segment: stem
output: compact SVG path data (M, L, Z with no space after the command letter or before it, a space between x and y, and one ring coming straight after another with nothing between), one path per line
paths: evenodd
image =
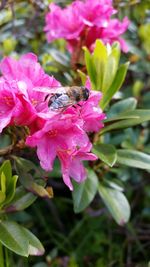
M0 267L5 267L4 262L4 257L3 250L3 246L0 242Z
M5 246L4 250L5 252L5 259L6 267L9 267L10 266L9 263L8 250Z

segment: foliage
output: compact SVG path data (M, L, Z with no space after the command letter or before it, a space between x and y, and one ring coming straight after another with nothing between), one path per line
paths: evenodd
M64 6L72 1L39 1L1 1L0 22L1 37L0 46L1 50L0 57L8 55L18 57L27 52L31 51L37 54L44 69L48 74L52 75L64 85L84 85L88 74L90 78L92 90L102 91L103 97L100 103L101 110L105 110L107 117L104 122L104 127L100 132L88 135L93 145L92 152L98 157L98 161L86 163L87 179L80 184L73 181L74 190L71 195L61 181L61 172L59 163L56 159L52 173L41 169L35 150L28 149L24 144L27 134L27 129L19 126L5 128L0 137L0 158L1 162L0 173L0 267L9 266L58 267L77 267L87 266L91 267L120 266L147 267L149 259L148 251L149 241L149 233L148 222L150 215L149 206L150 134L149 128L150 112L149 102L150 98L149 88L150 84L149 76L149 20L147 16L149 7L149 1L114 1L114 5L118 10L118 18L122 19L126 14L131 21L126 37L129 48L128 54L121 54L118 42L105 46L101 41L97 39L93 54L85 46L81 51L80 58L76 58L75 63L66 48L65 40L58 40L48 45L43 31L44 23L44 17L48 9L48 3L54 2ZM32 257L28 255L37 255L40 257Z

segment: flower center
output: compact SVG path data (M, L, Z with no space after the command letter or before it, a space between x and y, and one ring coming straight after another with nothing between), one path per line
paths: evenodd
M3 99L6 104L6 105L11 106L13 105L13 100L11 96L4 96Z
M67 154L70 155L72 154L72 150L68 148L69 149L65 149L59 148L58 152L62 152Z
M31 100L33 106L36 106L38 103L38 101L33 98Z
M50 130L48 133L48 134L50 137L54 137L57 136L58 131L55 129L54 130Z

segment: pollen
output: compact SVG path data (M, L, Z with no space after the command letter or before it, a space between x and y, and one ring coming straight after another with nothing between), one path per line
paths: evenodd
M31 101L33 106L36 106L38 103L38 101L32 98Z
M58 131L55 129L54 130L50 130L48 133L48 134L50 137L54 137L57 136Z
M3 97L4 101L5 101L6 105L11 106L13 105L13 101L12 97L8 96L4 96L6 97Z
M59 147L58 153L61 152L65 153L66 154L67 154L72 157L72 154L71 156L72 152L72 149L67 148L69 149L60 149Z

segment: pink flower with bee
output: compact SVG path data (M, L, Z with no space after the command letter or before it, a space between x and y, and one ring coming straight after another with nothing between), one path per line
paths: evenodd
M40 161L41 167L47 171L53 170L53 164L56 157L60 160L63 180L68 187L73 190L71 179L74 179L78 182L82 182L86 177L86 171L82 161L95 160L98 158L91 153L92 144L89 142L88 132L99 131L103 126L102 120L106 117L99 107L99 101L101 97L101 93L90 90L90 82L88 81L85 86L62 87L59 82L52 77L45 74L36 57L34 54L29 53L16 60L10 57L5 58L0 65L3 76L0 79L0 131L10 125L28 126L30 134L27 138L26 143L29 147L37 147L37 155Z
M44 87L38 88L36 89L50 94L46 98L49 105L49 113L39 113L39 122L41 118L45 123L39 125L39 129L31 134L27 139L27 145L33 147L37 147L37 154L42 168L48 171L52 169L55 158L58 157L60 161L63 179L66 185L72 190L73 190L71 178L79 182L86 180L86 171L83 165L82 161L91 160L95 160L98 158L90 152L92 147L88 137L87 132L99 131L103 126L102 121L106 116L98 106L102 93L91 91L87 87L90 87L90 82L87 80L86 87L76 87L74 86L70 88L61 87L55 88L53 93L53 88L51 89Z

